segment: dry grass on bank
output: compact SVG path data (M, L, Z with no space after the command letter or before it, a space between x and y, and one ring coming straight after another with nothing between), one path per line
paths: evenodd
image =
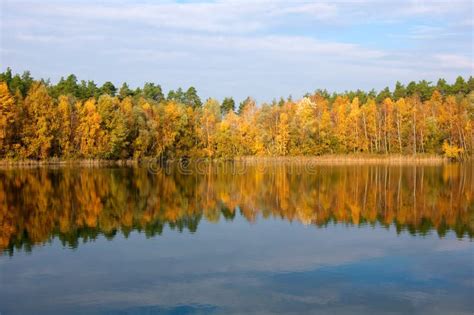
M249 156L236 158L236 161L241 161L252 164L265 163L269 164L290 163L320 165L346 165L369 164L406 164L429 165L436 165L446 163L450 160L446 158L438 155L367 155L332 155L292 157L261 157Z
M250 165L255 165L262 164L267 165L286 164L309 165L390 165L412 164L417 165L438 165L450 162L448 158L438 155L416 154L418 155L398 155L390 154L386 155L368 154L335 154L333 155L311 156L249 156L237 157L233 159L220 159L212 160L200 158L196 159L189 159L189 161L210 162L222 162L233 161ZM0 160L0 167L4 168L13 167L32 167L45 166L56 167L69 166L92 167L115 166L140 166L147 165L151 162L156 163L157 159L131 160L109 160L93 159L63 160L54 158L46 160L22 160L6 159ZM473 161L472 157L467 157L466 161ZM168 162L176 162L179 160L172 160Z
M91 159L69 160L54 159L42 160L24 160L4 159L0 161L0 167L26 167L49 166L92 166L96 167L105 166L134 166L139 164L139 161L135 160L109 160Z

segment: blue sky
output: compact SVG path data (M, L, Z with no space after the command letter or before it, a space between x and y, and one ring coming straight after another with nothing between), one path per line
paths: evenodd
M376 1L372 0L334 1L273 1L265 0L195 1L132 1L46 0L40 1L0 0L0 66L2 71L8 66L18 73L29 69L34 77L50 78L54 82L70 73L76 74L79 79L93 80L100 84L108 80L118 85L125 80L134 88L148 81L160 84L166 90L194 85L202 98L233 96L239 101L249 95L260 101L268 101L275 97L291 95L297 97L321 87L336 91L392 87L397 80L404 82L423 79L436 81L440 76L452 82L458 74L467 77L473 74L473 9L472 1Z

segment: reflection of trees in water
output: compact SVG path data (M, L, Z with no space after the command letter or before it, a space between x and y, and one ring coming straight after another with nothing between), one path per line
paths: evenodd
M413 234L425 234L434 229L443 237L448 230L452 230L460 237L473 235L474 198L474 178L472 165L455 165L439 167L374 166L320 167L312 174L298 172L283 165L272 166L266 169L250 168L243 174L211 170L206 174L195 175L171 174L150 174L146 169L130 168L103 168L19 169L0 172L0 248L8 249L11 253L15 247L30 250L33 245L57 238L65 245L77 247L79 242L94 239L101 234L112 239L118 231L127 237L132 230L142 231L149 237L160 235L165 226L181 231L186 230L195 232L202 217L211 222L217 222L222 219L233 220L238 212L250 222L255 221L259 216L265 218L274 217L323 227L329 223L394 225L398 232L405 230Z

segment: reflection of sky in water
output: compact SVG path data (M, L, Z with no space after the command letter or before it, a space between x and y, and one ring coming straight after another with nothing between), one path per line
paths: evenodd
M234 221L215 224L202 221L196 233L168 231L159 237L145 239L144 234L133 232L128 239L118 236L109 242L102 237L95 241L83 244L74 250L63 248L57 240L28 254L19 251L12 257L0 256L0 311L4 314L59 314L63 313L140 314L268 313L288 313L315 312L319 314L389 313L456 314L472 314L474 307L473 297L474 281L474 244L467 239L459 240L452 233L441 239L434 233L424 237L405 234L397 235L394 228L369 227L348 227L342 224L320 229L298 223L271 219L251 224L238 215Z

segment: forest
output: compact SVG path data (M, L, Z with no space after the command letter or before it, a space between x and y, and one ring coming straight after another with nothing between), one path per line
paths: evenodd
M125 82L119 89L109 81L100 86L92 81L78 81L75 75L70 75L53 84L47 80L35 80L28 72L13 74L9 68L0 75L0 158L9 160L90 159L121 160L129 159L138 160L150 158L185 158L231 159L244 156L317 156L327 154L434 154L459 159L472 156L474 145L474 77L466 79L460 76L451 84L441 78L434 84L425 80L403 84L398 81L393 89L386 88L378 92L350 91L334 93L319 89L298 100L289 97L258 104L250 96L237 104L231 96L220 102L212 97L202 102L195 88L171 90L165 95L160 85L146 82L142 88L131 89Z

